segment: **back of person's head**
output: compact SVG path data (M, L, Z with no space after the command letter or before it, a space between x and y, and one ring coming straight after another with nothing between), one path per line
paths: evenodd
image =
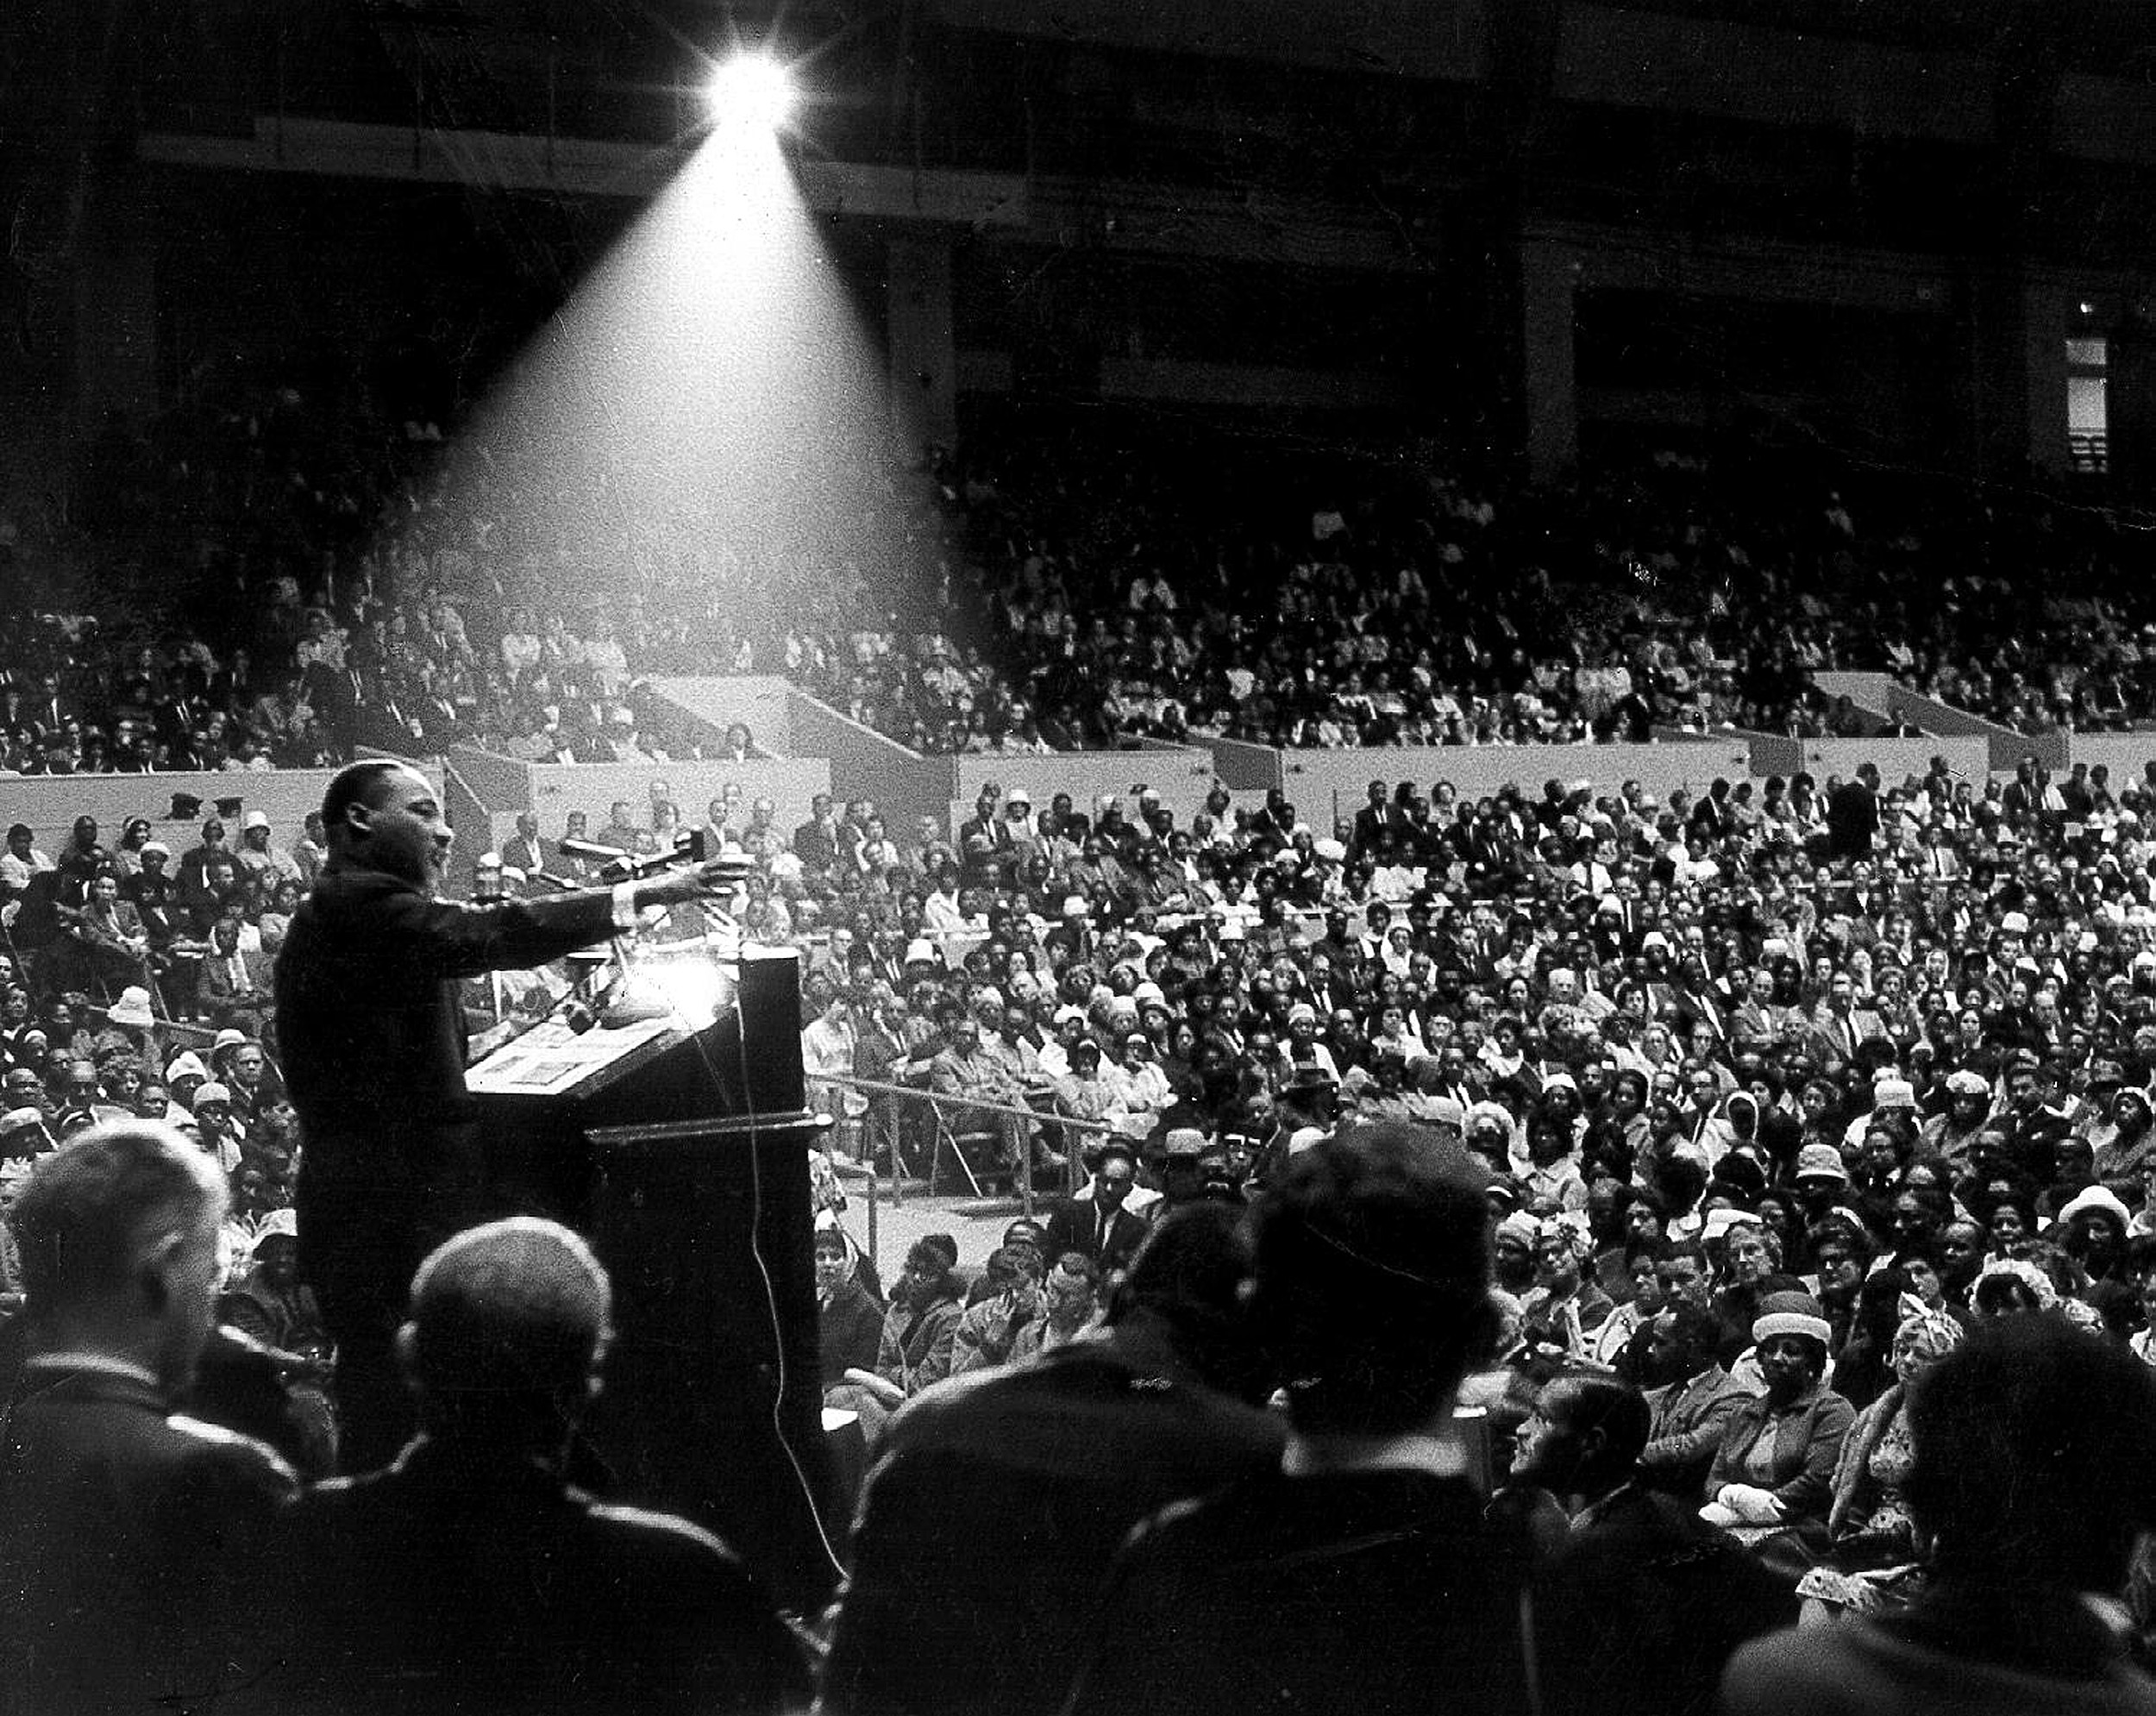
M1355 1128L1299 1153L1255 1213L1252 1309L1256 1327L1285 1381L1296 1428L1314 1433L1398 1434L1422 1429L1451 1395L1469 1362L1484 1356L1495 1332L1489 1300L1487 1174L1462 1149L1415 1126L1392 1124Z
M2122 1587L2138 1534L2156 1524L2156 1373L2124 1347L2077 1329L2061 1317L2039 1314L1999 1318L1981 1325L1912 1386L1909 1409L1915 1463L1905 1486L1912 1512L1934 1538L1934 1563L1943 1581L2112 1593Z
M539 1218L519 1216L470 1229L445 1242L423 1262L412 1282L409 1318L399 1336L399 1353L420 1400L423 1419L435 1433L486 1436L511 1442L564 1435L596 1390L598 1370L611 1336L611 1292L607 1275L585 1242L565 1226Z
M213 1231L225 1208L226 1191L213 1161L172 1129L159 1122L126 1119L97 1124L36 1163L13 1208L11 1221L20 1250L24 1292L31 1311L41 1317L68 1314L128 1292L168 1236Z
M1241 1299L1241 1287L1250 1274L1250 1249L1244 1211L1219 1201L1182 1205L1165 1212L1149 1233L1111 1297L1106 1320L1112 1326L1144 1316L1157 1322L1204 1378L1218 1388L1248 1396L1259 1395L1263 1365Z

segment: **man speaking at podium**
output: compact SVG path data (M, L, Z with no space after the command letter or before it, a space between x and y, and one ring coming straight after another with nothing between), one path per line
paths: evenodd
M455 984L485 971L535 967L633 927L642 908L686 903L714 892L739 861L723 860L669 874L534 899L466 906L436 897L453 839L432 786L410 766L370 760L348 766L332 780L322 806L329 855L310 894L296 911L277 966L277 1021L289 1092L299 1115L304 1147L297 1193L300 1263L336 1344L342 1469L368 1471L392 1459L412 1429L411 1409L395 1362L393 1344L416 1267L442 1240L484 1217L478 1122L464 1078L464 1035Z

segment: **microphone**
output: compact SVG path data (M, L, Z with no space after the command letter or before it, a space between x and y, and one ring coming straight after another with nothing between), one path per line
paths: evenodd
M573 858L599 858L599 882L637 882L678 865L723 865L718 881L742 884L757 871L757 861L744 852L707 854L701 827L680 831L668 852L652 852L642 856L590 841L561 841L561 849Z
M556 842L557 849L576 858L606 862L630 860L631 855L617 848L585 840L566 836Z

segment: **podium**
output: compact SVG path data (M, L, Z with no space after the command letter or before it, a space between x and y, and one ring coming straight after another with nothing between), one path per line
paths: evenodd
M467 1073L479 1109L494 1212L539 1213L564 1222L587 1237L612 1279L617 1337L586 1433L615 1500L679 1512L719 1533L764 1580L782 1606L811 1613L826 1599L836 1577L818 1519L833 1495L823 1446L807 1149L824 1124L803 1106L797 955L745 949L734 999L699 1031L659 1018L583 1031L543 1027L498 1049Z

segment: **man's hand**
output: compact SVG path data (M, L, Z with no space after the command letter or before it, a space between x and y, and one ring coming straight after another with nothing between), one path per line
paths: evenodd
M724 855L692 867L649 878L636 884L636 903L639 910L650 906L668 906L723 896L744 882L755 868L755 859L745 854Z

